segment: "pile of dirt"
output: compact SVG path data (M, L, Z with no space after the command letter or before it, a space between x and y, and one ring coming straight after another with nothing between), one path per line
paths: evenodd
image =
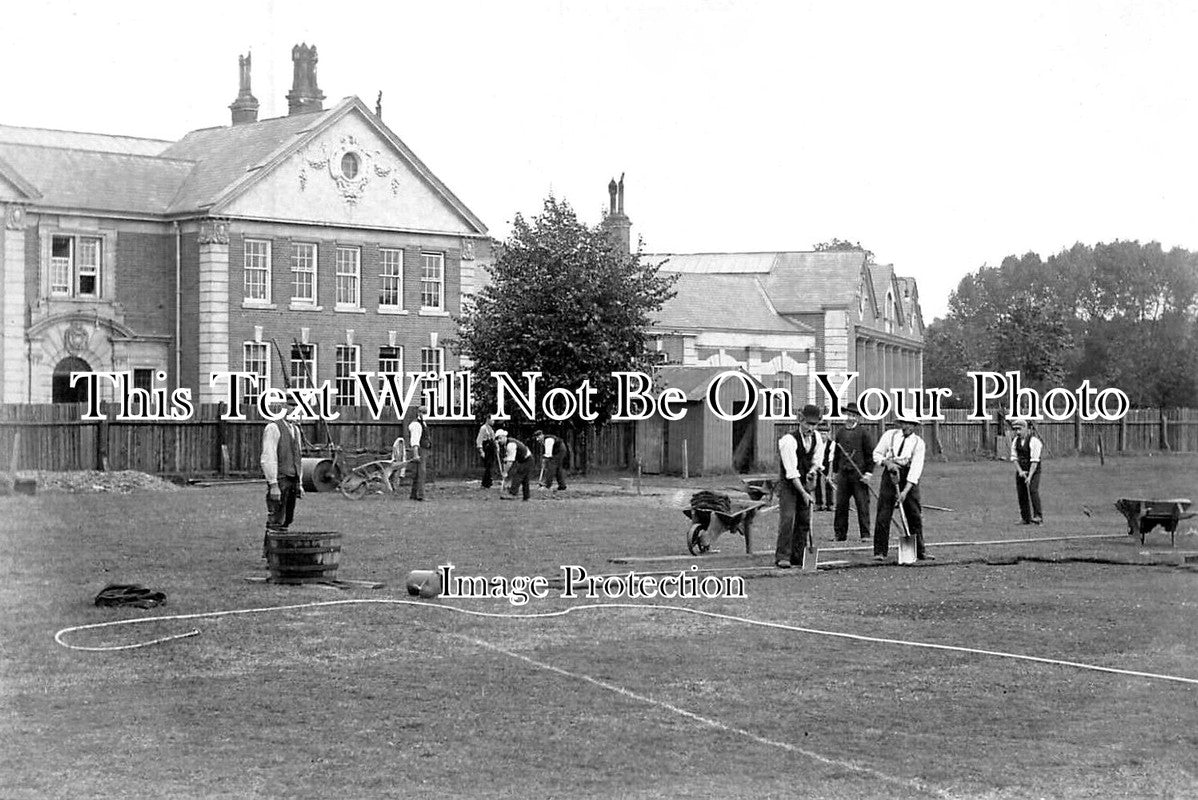
M38 491L56 491L70 493L108 493L125 494L135 491L169 492L179 490L179 486L152 475L135 471L118 471L112 472L88 471L55 472L37 471L36 475Z

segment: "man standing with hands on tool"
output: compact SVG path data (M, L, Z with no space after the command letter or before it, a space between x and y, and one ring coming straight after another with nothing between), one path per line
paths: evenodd
M835 435L831 469L835 479L835 509L833 527L835 541L846 541L849 523L848 516L850 498L855 501L859 532L861 541L870 540L870 482L875 464L873 455L875 445L872 434L860 424L860 414L857 404L850 402L845 407L845 424Z
M266 504L267 516L262 555L266 559L270 532L285 533L293 520L296 501L303 496L302 479L302 435L298 426L293 422L297 409L297 401L289 391L286 400L272 398L269 405L271 413L277 415L283 411L281 418L267 422L263 433L260 463L267 485Z
M1039 488L1042 463L1042 442L1032 429L1030 421L1025 419L1017 419L1012 422L1016 435L1011 442L1010 459L1015 465L1017 474L1016 480L1017 496L1021 518L1021 524L1042 524L1042 514Z
M420 405L408 426L408 444L410 451L410 461L414 470L410 495L410 499L418 501L424 501L424 486L426 474L426 460L428 439L424 417L424 408Z
M476 445L483 464L483 473L480 486L485 489L489 489L493 484L492 471L499 468L494 428L492 424L494 420L492 416L487 416L480 427L476 440Z
M884 433L873 453L873 460L884 467L878 501L878 508L874 532L874 559L882 562L888 555L890 525L896 506L901 505L905 518L908 534L915 537L917 561L935 560L925 553L922 525L922 509L918 484L923 472L925 457L925 442L914 432L919 422L907 412L900 412L896 419L899 426Z
M803 565L803 551L807 548L811 532L811 512L815 501L811 491L823 460L824 442L815 428L821 417L820 409L809 403L801 411L798 432L784 434L778 441L780 470L779 495L779 527L775 555L775 565L781 569L788 569L793 565Z
M562 436L546 435L539 430L534 433L534 438L540 448L544 466L541 484L546 489L553 488L555 480L557 490L562 491L567 489L564 479L564 463L567 453L567 446Z

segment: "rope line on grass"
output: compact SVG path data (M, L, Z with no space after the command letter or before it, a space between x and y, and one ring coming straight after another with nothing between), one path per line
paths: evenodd
M946 651L1011 659L1098 672L1172 682L1198 686L1198 679L1194 678L1126 669L1030 655L962 646L924 642L833 631L749 618L675 605L646 603L595 603L576 605L554 611L523 613L501 613L481 611L422 601L388 598L355 598L254 608L137 618L73 626L59 630L54 638L57 643L69 649L96 652L129 650L198 635L198 630L127 645L87 646L68 644L63 638L73 632L173 620L188 620L348 605L406 605L453 612L482 618L531 620L561 617L580 611L608 609L672 611L765 628L871 643Z

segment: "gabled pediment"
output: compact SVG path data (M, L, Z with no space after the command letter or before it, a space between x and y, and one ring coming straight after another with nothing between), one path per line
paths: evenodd
M249 170L214 200L210 215L364 227L439 232L463 235L485 234L486 228L424 165L419 159L356 98L349 98L304 133Z

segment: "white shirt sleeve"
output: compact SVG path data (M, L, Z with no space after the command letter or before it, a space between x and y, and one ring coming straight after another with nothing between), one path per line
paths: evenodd
M800 478L798 467L797 450L797 439L791 435L785 435L778 440L778 447L785 478L788 480Z
M1017 453L1016 446L1019 436L1014 436L1011 441L1010 454L1010 461L1015 462L1017 461Z
M876 464L881 464L884 460L890 456L889 450L894 437L895 430L885 431L879 439L873 454L873 459Z
M910 461L910 469L906 480L911 484L918 484L924 468L926 447L922 437L914 434L909 438L914 439L914 447Z
M543 453L544 457L549 458L553 456L553 447L555 442L555 438L546 436L543 441L544 450Z
M403 461L405 456L405 439L402 437L397 437L393 443L392 450L392 461L399 463Z
M422 446L422 439L423 425L417 420L413 420L408 427L409 438L410 446L415 447Z
M272 484L278 482L278 444L280 436L278 424L268 424L264 431L262 441L262 450L260 462L263 473L267 482Z
M827 445L824 439L818 431L812 431L816 439L815 449L812 455L813 463L813 468L822 472L822 467L824 463L825 452Z
M1042 443L1038 436L1032 436L1030 439L1030 460L1033 462L1040 462L1042 453Z
M517 452L517 448L515 443L510 441L506 444L504 459L505 463L511 463L515 460Z

